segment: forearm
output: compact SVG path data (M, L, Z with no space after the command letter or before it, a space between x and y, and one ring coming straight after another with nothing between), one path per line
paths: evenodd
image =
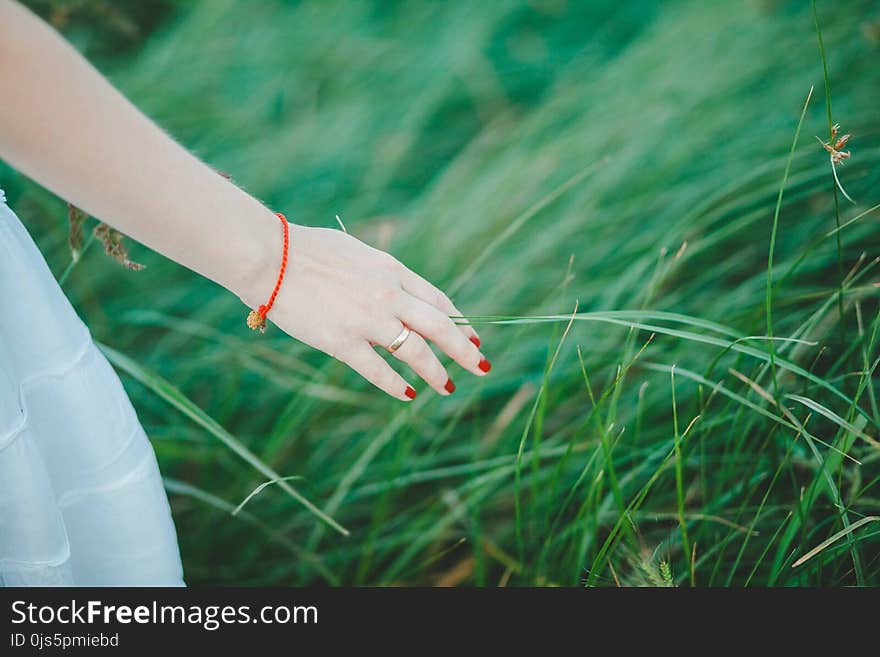
M280 235L277 218L260 203L187 152L132 105L62 38L22 7L7 0L0 0L0 157L53 192L151 248L230 289L251 305L256 305L274 273L280 254Z

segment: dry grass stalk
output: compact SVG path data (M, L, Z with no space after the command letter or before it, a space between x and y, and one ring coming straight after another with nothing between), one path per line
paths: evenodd
M67 203L68 211L69 229L68 242L72 258L74 262L78 261L83 249L83 225L87 217L85 213L71 203Z

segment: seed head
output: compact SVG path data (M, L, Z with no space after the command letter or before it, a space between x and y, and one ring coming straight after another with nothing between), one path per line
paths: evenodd
M834 124L831 129L831 139L827 142L823 141L817 137L825 150L829 153L831 159L834 164L840 164L845 160L851 157L851 152L842 150L850 140L851 134L845 134L838 138L838 134L840 130L840 124Z
M118 231L103 223L99 223L94 230L94 234L102 243L104 247L105 253L127 269L137 271L144 269L145 266L129 259L127 250L123 242L124 235Z
M822 141L817 135L817 139L823 147L829 154L832 172L836 186L848 201L855 203L843 187L838 177L836 169L836 165L841 164L847 159L851 158L851 152L842 150L850 140L851 134L845 134L838 138L838 134L840 130L840 124L834 124L831 128L829 142Z

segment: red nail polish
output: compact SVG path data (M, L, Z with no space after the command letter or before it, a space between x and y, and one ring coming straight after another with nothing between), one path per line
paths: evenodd
M415 398L417 393L416 393L415 389L408 385L405 391L405 396L409 398L409 399L413 399Z
M491 368L491 363L487 359L483 358L478 364L479 369L484 372L489 372Z
M481 346L481 341L478 337L474 336L472 336L469 338L472 343L478 348Z
M450 394L454 392L456 388L452 380L448 379L444 387L446 391Z

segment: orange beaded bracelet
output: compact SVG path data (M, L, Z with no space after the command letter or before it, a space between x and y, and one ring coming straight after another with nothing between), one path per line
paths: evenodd
M282 284L286 270L288 260L289 236L288 222L282 213L277 212L275 213L281 222L283 233L283 248L281 265L277 280L270 296L266 304L261 305L258 309L250 312L247 318L247 326L253 330L259 330L264 333L266 326L266 318L273 305Z

